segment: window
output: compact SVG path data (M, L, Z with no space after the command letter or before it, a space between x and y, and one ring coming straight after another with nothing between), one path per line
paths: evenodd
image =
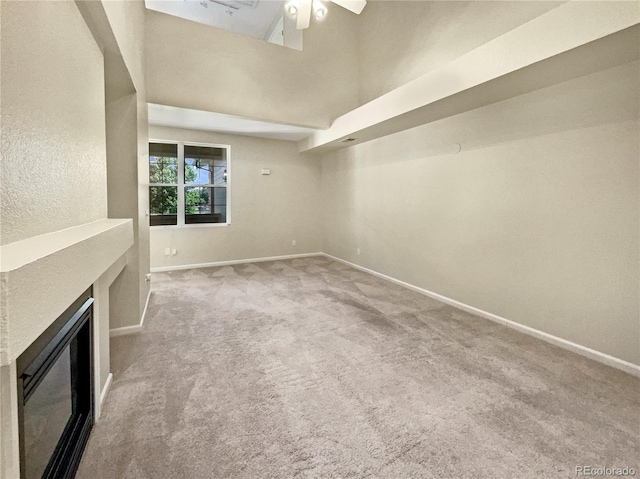
M176 143L151 142L149 148L150 184L149 188L150 204L150 226L169 225L212 224L229 224L228 204L229 166L229 146Z

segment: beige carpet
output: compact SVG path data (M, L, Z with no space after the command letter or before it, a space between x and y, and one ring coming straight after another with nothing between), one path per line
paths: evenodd
M101 420L94 428L77 477L81 479L250 478L574 478L576 466L631 466L639 470L640 424L640 380L323 257L154 274L152 297L144 333L112 340L114 381Z

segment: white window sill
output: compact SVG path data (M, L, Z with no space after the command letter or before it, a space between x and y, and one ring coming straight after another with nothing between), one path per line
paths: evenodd
M200 228L213 228L230 226L232 223L202 223L198 224L173 225L160 225L150 226L151 229L177 229Z

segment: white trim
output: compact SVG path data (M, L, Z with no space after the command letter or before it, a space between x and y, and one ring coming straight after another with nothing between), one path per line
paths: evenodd
M140 333L143 329L141 325L133 325L135 326L130 326L115 328L110 330L109 333L110 338L122 336L127 335Z
M316 256L321 256L325 253L318 252L313 253L307 253L290 255L267 257L234 260L206 263L170 266L151 268L151 272L163 272L179 270L204 268L250 263L254 263L270 261L283 260Z
M151 295L151 290L149 287L149 290L140 322L138 325L122 327L118 328L110 329L109 334L111 338L125 335L134 334L140 333L143 329L143 327Z
M178 163L177 174L177 226L181 227L185 225L185 167L184 146L184 143L178 143L177 148Z
M625 372L640 378L640 366L558 337L536 329L479 309L466 304L397 279L328 254L321 253L326 257L365 272L420 293L470 313L490 320L549 343Z
M113 374L109 372L107 379L103 388L100 395L100 400L99 402L100 406L99 410L100 414L101 416L101 414L105 400L112 383L113 378Z
M146 320L146 315L151 296L151 287L149 284L149 289L145 304L142 315L141 316L141 320L139 326L142 328L144 324L145 318Z
M179 225L154 225L153 228L156 229L175 229L204 228L211 228L231 226L231 223L227 222L228 223L198 223Z

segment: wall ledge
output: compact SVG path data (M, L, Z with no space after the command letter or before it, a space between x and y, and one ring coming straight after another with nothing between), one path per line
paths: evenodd
M90 286L133 245L133 223L131 219L103 219L97 221L15 242L0 247L0 279L1 283L0 300L2 307L0 314L0 365L10 364L85 290Z
M574 2L565 3L469 52L455 60L393 90L335 119L330 128L318 131L298 143L299 152L322 153L358 144L465 112L638 59L638 49L629 46L638 44L640 12L635 2ZM355 139L343 144L346 138Z

